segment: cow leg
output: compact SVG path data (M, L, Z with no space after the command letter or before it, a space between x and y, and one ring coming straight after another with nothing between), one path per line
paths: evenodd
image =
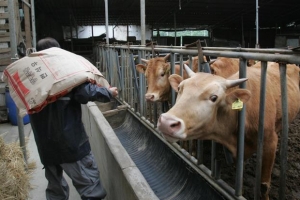
M274 163L275 159L277 146L278 140L278 136L275 131L274 131L269 134L270 133L265 132L264 144L263 151L262 165L261 184L261 199L264 200L269 200L269 193L271 180L271 176Z

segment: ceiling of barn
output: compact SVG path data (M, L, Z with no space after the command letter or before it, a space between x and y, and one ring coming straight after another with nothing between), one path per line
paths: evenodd
M176 29L183 28L220 28L241 29L242 26L245 29L255 29L256 7L256 0L145 0L146 16L146 24L156 28L174 28L176 22ZM84 25L105 25L105 0L35 0L35 10L37 18L41 12L42 13L55 19L55 21L63 26L70 26L70 24L81 26ZM259 26L262 28L285 26L293 22L300 24L300 17L299 13L300 7L300 0L259 0ZM140 25L140 0L108 0L108 12L109 18L108 20L110 25Z

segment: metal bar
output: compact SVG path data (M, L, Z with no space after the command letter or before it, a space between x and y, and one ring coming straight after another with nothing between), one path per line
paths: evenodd
M203 145L204 147L203 143L203 140L197 140L197 165L199 165L203 164L204 159L203 148L204 150Z
M280 200L284 200L285 198L286 180L287 160L288 139L288 131L289 127L288 118L288 111L287 90L286 69L286 65L282 63L279 64L280 73L281 93L282 114L282 130L280 140L280 175L279 194L279 198Z
M237 152L237 156L236 175L235 190L235 194L236 196L240 196L242 195L243 181L244 153L244 148L245 128L245 123L246 109L246 105L244 105L242 109L239 113L238 120L239 121L238 128L238 135ZM243 78L246 77L246 60L244 59L240 59L239 70L239 78ZM240 85L240 88L246 88L246 82L245 82Z
M140 5L141 21L141 45L145 45L146 44L145 29L145 20L146 16L145 13L145 0L140 0Z
M108 73L107 75L109 83L111 83L112 80L111 75L111 71L109 67L109 59L110 55L109 57L109 52L107 49L105 52L106 57L105 61L107 61L105 63L106 69Z
M216 153L216 142L212 141L211 142L211 175L214 179L216 175L216 166L215 168L217 154Z
M131 53L129 54L130 58L130 62L132 67L132 71L134 83L135 88L138 95L139 97L139 91L137 77L136 69L134 61L133 54Z
M31 18L32 34L32 45L35 49L36 47L36 33L35 18L35 0L31 0Z
M256 0L256 48L259 48L259 9L258 0Z
M300 54L300 52L298 51L293 51L293 49L272 48L261 49L253 48L229 47L202 47L203 51L226 51L239 52L260 53L287 54ZM177 49L183 49L194 50L198 49L196 47L184 46L173 46L157 45L157 48ZM140 45L131 45L132 48L139 48L142 46ZM118 45L115 47L119 48L123 48L121 47L127 48L122 45Z
M106 35L106 44L109 45L109 35L108 24L109 26L108 21L108 0L104 0L105 4L105 21Z
M116 65L119 79L119 83L120 87L119 92L119 96L122 100L123 96L122 92L123 94L123 84L122 84L123 82L121 69L120 69L121 67L119 63L119 58L118 51L115 51L115 53Z
M8 1L9 24L10 41L11 55L11 61L13 62L18 59L17 48L17 41L16 20L15 16L16 16L15 4L18 3L16 0L12 0ZM19 114L19 109L17 106L16 108L17 122L18 126L19 136L20 146L22 150L24 158L24 160L26 164L26 169L27 167L27 157L25 139L24 130L24 126L23 119Z
M171 67L170 65L171 69L171 74L174 74L175 72L175 57L174 53L171 53L170 55ZM171 95L171 101L172 107L175 103L175 97L176 95L174 90L172 90Z
M145 91L144 76L142 73L139 73L139 84L140 88L139 86L140 91L139 94L140 109L140 113L143 117L145 105L144 98ZM138 51L138 63L142 62L141 61L142 56L143 56L141 51Z
M271 54L263 53L265 54L259 53L242 52L218 51L211 51L207 50L206 52L204 49L203 53L208 56L228 57L233 58L241 58L249 60L250 59L264 61L269 61L278 62L278 59L279 60L286 63L291 63L300 64L300 56L291 52L291 55L283 54ZM175 53L180 53L184 55L197 55L197 50L195 49L183 49L163 48L157 48L157 47L153 49L158 52ZM145 47L130 47L131 49L136 50L142 50L151 51L151 48ZM120 48L125 48L124 46L120 46Z
M256 162L257 160L256 167L256 176L255 189L254 198L255 200L259 200L260 198L261 179L262 161L263 150L264 136L264 129L265 107L266 87L267 64L267 63L268 62L262 62L261 65L261 78L260 95L260 99L259 118L258 137L257 146L257 151Z

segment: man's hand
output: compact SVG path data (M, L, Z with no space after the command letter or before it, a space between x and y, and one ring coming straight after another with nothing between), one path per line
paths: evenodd
M116 97L118 95L118 91L117 87L110 87L109 90L110 90L113 97Z

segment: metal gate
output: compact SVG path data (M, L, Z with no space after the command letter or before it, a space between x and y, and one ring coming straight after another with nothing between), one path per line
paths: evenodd
M102 45L100 44L94 47L94 54L97 67L105 76L111 85L119 88L119 94L118 99L121 103L129 106L132 111L136 113L140 120L147 124L155 130L158 117L167 107L162 103L150 103L146 102L144 97L147 85L144 75L136 71L136 64L141 63L141 58L149 59L158 55L163 55L170 53L171 72L174 73L174 67L176 62L182 66L184 60L193 56L199 55L199 48L193 47L150 45L152 46L136 45ZM263 62L261 69L262 75L260 93L260 103L258 144L256 160L255 185L255 199L260 199L260 182L262 162L263 140L263 134L265 102L265 93L267 62L271 61L279 63L282 96L283 128L281 132L280 153L280 189L278 192L279 199L285 199L287 151L288 131L289 126L288 122L286 80L286 64L288 63L300 65L300 52L295 49L266 49L232 48L204 47L200 49L205 56L214 57L224 57L239 58L240 64L240 78L246 77L247 60L255 60ZM176 149L176 153L188 159L190 165L195 169L205 174L205 178L210 182L214 182L218 189L223 190L235 199L243 199L243 182L244 160L244 140L245 108L240 113L239 121L240 129L238 144L238 152L236 162L236 175L234 187L229 186L229 184L220 179L221 167L217 152L218 144L212 141L210 147L210 164L204 163L205 158L204 149L205 144L201 141L197 141L197 152L192 155L192 145L184 149L181 143L170 144ZM228 163L232 162L231 158L225 149L225 156ZM172 106L175 102L176 94L172 90ZM163 139L157 131L156 131L159 138L166 143L169 143ZM245 84L240 87L245 88Z

